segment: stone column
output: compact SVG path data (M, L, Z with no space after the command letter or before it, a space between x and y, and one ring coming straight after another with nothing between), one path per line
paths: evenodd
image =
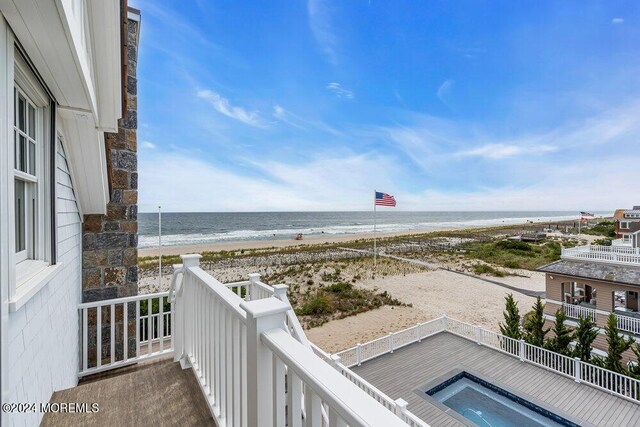
M139 12L130 9L129 14L134 13L138 19L127 18L127 40L123 47L125 51L126 81L123 82L126 109L123 113L123 118L118 121L118 132L105 134L110 199L106 207L106 215L85 215L83 227L83 265L82 296L83 302L90 302L134 295L138 294L138 269L137 264L138 224L137 220L138 210L137 133L137 59L139 31ZM102 316L102 358L110 357L110 345L109 340L110 318L109 308L104 308ZM115 309L116 329L116 360L121 359L123 354L123 343L122 306ZM128 343L129 347L128 354L135 355L135 320L129 320ZM89 315L89 343L95 343L96 337L95 311ZM135 319L135 304L129 304L128 319ZM96 346L89 346L89 360L95 360Z

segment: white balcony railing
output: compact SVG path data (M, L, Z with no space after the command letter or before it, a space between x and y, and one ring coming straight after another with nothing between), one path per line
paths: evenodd
M199 255L184 255L182 266L176 266L174 277L181 275L183 280L176 280L174 322L175 357L183 366L192 368L218 426L261 426L284 425L331 426L406 425L396 413L382 405L326 362L326 353L311 348L286 296L287 287L283 285L269 286L261 282L258 275L251 275L249 281L224 285L199 268Z
M622 331L640 336L640 318L625 315L614 312L617 322L617 327ZM578 305L563 303L561 303L567 317L574 319L578 319L580 316L584 317L588 317L595 322L597 321L596 315L598 311L594 309ZM608 312L601 311L601 314L608 315Z
M636 335L640 335L640 318L632 317L619 314L616 314L617 322L617 326L620 330L631 333Z
M578 319L581 317L590 318L594 322L596 322L596 310L594 309L578 305L563 303L562 305L565 313L567 317L574 319Z
M578 358L573 358L527 343L523 340L517 340L479 327L444 316L439 318L367 343L361 344L333 355L333 360L337 357L342 360L346 368L361 364L362 349L367 348L376 350L367 354L367 358L371 359L394 351L407 343L396 346L392 337L404 334L417 337L411 342L420 342L424 337L442 332L448 332L509 355L518 358L523 362L532 364L566 377L572 378L576 381L608 392L636 403L640 402L640 380L623 375L582 361ZM355 376L354 383L359 384L362 379L347 369L350 377ZM368 394L381 393L369 385ZM380 340L388 342L388 346L380 345ZM376 397L378 401L385 399L383 395Z
M169 292L163 292L80 304L82 360L79 375L84 376L127 365L163 355L171 354L173 350L172 341L171 304Z
M563 248L561 254L561 259L580 260L586 260L598 262L610 263L626 265L640 266L640 248L636 248L625 246L610 246L590 245L571 248Z

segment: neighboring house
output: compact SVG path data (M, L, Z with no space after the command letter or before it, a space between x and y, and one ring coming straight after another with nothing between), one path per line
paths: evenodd
M114 189L131 188L136 166L135 144L117 152L108 143L131 130L135 131L135 69L129 66L136 61L139 14L132 10L127 13L126 0L0 0L0 213L1 353L0 357L2 402L47 402L54 391L74 386L78 383L80 350L78 305L84 299L109 297L110 291L86 293L90 287L105 287L106 267L97 269L101 277L94 277L95 270L83 269L83 243L98 245L84 229L88 218L95 228L95 218L114 216ZM120 273L137 254L129 250L126 261L121 254L137 243L135 217L137 210L129 207L130 222L126 239L101 239L111 248L104 262ZM1 425L37 425L43 414L39 411L22 414L8 414L3 411ZM120 205L135 206L135 195L127 194L127 203L120 201ZM84 250L84 265L91 264ZM116 217L107 227L115 228ZM128 293L138 292L129 285ZM137 270L126 273L137 277Z
M638 239L640 232L636 231L631 234L630 244L623 246L586 246L564 249L560 260L538 268L546 274L546 295L545 314L551 327L556 310L563 307L569 320L569 324L575 326L579 316L590 317L595 321L600 329L600 333L594 343L594 347L604 352L608 349L604 329L609 313L615 313L617 320L617 325L623 333L640 339L640 247ZM629 351L625 356L627 360L635 358Z
M627 245L631 244L631 237L632 233L638 230L638 226L640 226L640 206L634 206L633 209L627 210L616 210L614 216L616 236L618 240L614 241L614 244L620 244Z

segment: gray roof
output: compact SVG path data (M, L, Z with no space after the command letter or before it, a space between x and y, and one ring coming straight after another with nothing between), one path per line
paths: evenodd
M590 279L621 283L640 286L640 268L636 267L611 264L594 262L588 262L564 260L560 260L538 268L539 271Z

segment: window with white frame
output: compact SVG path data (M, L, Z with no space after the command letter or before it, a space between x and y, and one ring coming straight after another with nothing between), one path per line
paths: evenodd
M629 222L627 221L620 221L620 229L628 229L629 227Z
M13 200L14 226L14 243L16 270L16 289L50 262L50 211L47 206L51 202L48 192L50 183L48 177L49 169L47 148L51 142L48 134L51 129L48 119L50 112L50 100L25 60L16 48L14 55L13 113L11 120L13 124L13 156L12 162L14 195Z
M36 169L38 165L38 159L37 152L42 144L41 138L36 135L36 124L40 113L28 96L16 85L14 91L14 179L15 245L16 261L19 262L36 256L36 247L38 239L36 221L38 210L37 202L38 194L38 175Z

